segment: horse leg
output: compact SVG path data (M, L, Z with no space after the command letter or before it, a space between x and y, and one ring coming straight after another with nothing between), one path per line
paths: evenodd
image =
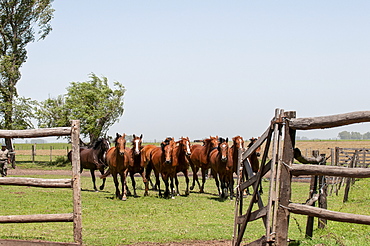
M127 187L126 180L127 172L125 171L126 172L121 172L120 174L122 189L122 199L120 200L126 201L127 199Z
M96 182L95 173L94 174L95 170L91 169L90 170L92 180L93 184L93 185L95 192L98 192L98 190L96 186Z
M148 194L148 188L147 190L148 186L148 180L147 180L145 175L144 170L140 173L143 180L144 185L145 189L144 196L147 196Z
M204 193L204 187L206 180L206 172L208 169L203 168L201 169L202 175L202 184L200 188L200 193Z
M221 197L222 193L220 188L219 177L217 173L212 169L211 171L212 173L213 178L215 179L215 183L217 188L219 197Z
M132 185L134 193L134 197L137 197L136 188L136 181L135 180L134 173L130 172L130 176L132 183Z
M158 174L155 170L156 185L156 186L158 189L159 193L159 197L162 197L162 195L160 187L159 172Z
M167 198L168 198L170 192L169 191L169 182L168 178L169 179L168 175L162 173L162 179L165 184L165 188L164 197Z
M188 170L187 168L184 172L183 170L183 173L185 177L186 182L186 186L185 195L188 196L189 194L189 179L188 174Z
M190 188L190 190L193 190L195 186L195 183L196 181L200 190L201 185L200 187L200 183L198 179L197 172L199 171L199 167L193 167L192 165L193 176L193 180L192 184Z
M105 186L106 178L103 178L102 181L102 185L98 188L101 190L103 190ZM104 176L104 168L99 170L102 176L103 174Z
M176 173L175 178L176 193L178 195L180 195L178 185L179 187L179 183L178 178Z
M175 199L174 194L175 193L174 186L174 177L172 176L170 176L170 186L171 190L170 188L170 194L172 199ZM176 177L176 174L175 175Z
M116 198L119 198L120 200L120 195L119 184L118 180L117 173L112 173L113 178L116 189L115 195L116 193Z

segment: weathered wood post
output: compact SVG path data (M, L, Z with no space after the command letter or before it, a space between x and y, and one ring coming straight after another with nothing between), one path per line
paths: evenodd
M52 161L52 151L53 147L51 145L50 147L50 164Z
M326 176L319 176L319 198L318 202L319 208L327 209L327 191ZM320 229L324 229L327 223L327 220L323 218L319 218L318 221L318 226ZM321 154L323 161L318 164L320 165L326 165L326 156L325 154Z
M347 202L348 201L348 197L350 188L352 182L352 178L347 177L346 180L346 185L344 195L343 202ZM358 151L356 150L349 165L349 168L353 168L355 165L356 160L357 162L358 155Z
M82 220L81 197L81 193L80 195L81 190L80 169L80 143L79 139L80 133L80 122L76 120L72 120L72 131L71 135L72 145L72 166L73 198L73 213L74 221L73 219L74 229L74 238L75 242L82 244Z
M296 118L296 112L294 111L284 112L284 117L283 124L285 124L284 130L284 134L283 153L282 160L283 164L280 171L280 189L279 193L280 201L280 205L277 211L277 221L279 221L276 226L276 238L275 245L283 246L287 244L288 235L289 219L290 211L287 209L290 202L291 196L291 176L289 170L289 166L293 163L294 154L295 138L296 130L289 128L289 119Z

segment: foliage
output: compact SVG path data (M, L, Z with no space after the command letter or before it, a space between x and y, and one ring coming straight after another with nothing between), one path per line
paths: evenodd
M50 23L54 11L51 7L52 0L0 0L0 99L3 106L1 109L3 118L2 123L2 127L6 129L14 129L19 124L12 124L18 120L13 118L14 99L17 95L16 84L21 77L20 68L27 58L27 54L26 45L35 40L35 25L37 25L37 30L38 40L44 39L52 29ZM28 126L28 122L22 122L22 127Z
M85 137L90 137L90 144L100 137L105 135L111 125L113 125L123 113L123 100L125 89L123 85L118 82L114 82L115 90L111 89L108 84L108 79L105 77L100 78L91 72L89 81L83 82L71 82L71 84L67 89L67 94L54 99L49 99L40 103L39 107L36 114L40 127L51 127L66 126L70 125L70 120L77 119L81 121L81 134Z
M338 137L343 140L355 140L366 139L370 139L370 132L366 132L365 134L362 134L358 132L353 132L343 131L338 133Z
M34 114L33 107L38 103L35 101L30 99L30 98L19 97L15 97L13 98L12 109L12 129L15 129L20 130L32 128L34 127L32 121ZM2 129L6 129L6 124L4 115L5 113L5 107L4 105L0 105L0 128Z

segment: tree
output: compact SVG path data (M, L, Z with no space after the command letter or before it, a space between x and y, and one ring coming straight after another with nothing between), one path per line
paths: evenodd
M370 138L370 132L367 132L363 134L363 139L369 140Z
M31 42L35 42L35 24L37 27L38 40L44 39L48 35L51 30L50 22L53 17L54 9L50 8L53 0L0 0L0 99L3 106L1 110L3 121L2 127L6 129L13 129L18 124L14 124L14 101L17 96L16 85L21 77L20 68L27 58L27 54L26 45Z
M347 131L341 131L343 132L339 132L338 135L339 139L345 140L350 139L351 139L351 133Z
M85 82L71 82L71 86L67 87L67 94L54 99L48 99L40 104L36 114L39 127L57 127L70 125L70 120L77 119L81 121L81 134L85 137L89 137L91 144L95 141L106 134L110 126L117 122L123 113L123 98L125 91L125 87L118 82L114 82L115 90L111 89L108 84L108 79L105 77L99 78L93 73L89 74L90 80Z
M362 139L362 134L358 132L351 132L351 139L358 140L358 139Z

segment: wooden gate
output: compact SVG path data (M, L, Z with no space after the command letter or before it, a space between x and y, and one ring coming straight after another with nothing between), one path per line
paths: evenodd
M282 110L276 109L274 118L273 118L269 127L256 143L244 152L240 151L238 183L237 187L235 213L233 245L240 245L249 222L258 219L262 217L266 231L265 235L247 245L277 245L282 246L287 245L289 218L290 213L295 213L332 220L354 223L370 224L370 216L349 214L332 211L322 208L313 207L307 204L303 205L290 202L291 196L291 185L292 175L297 176L302 175L335 176L358 178L370 177L370 170L367 168L347 168L334 166L311 165L307 163L319 163L322 159L312 159L303 157L298 150L294 148L295 144L295 140L296 130L300 130L321 129L335 127L363 122L370 122L370 111L363 111L337 115L311 118L296 118L296 111L285 112ZM255 175L251 170L250 164L247 158L266 141L266 143L259 171ZM269 197L267 205L263 205L258 189L262 178L270 170L270 180ZM243 214L243 190L252 185L254 191L245 214ZM272 151L271 161L266 162L269 151L270 145L272 145ZM293 164L294 158L300 162L306 164ZM256 203L258 207L254 212L253 209Z
M63 127L26 130L0 130L0 138L27 138L36 137L59 136L71 136L72 144L72 179L46 179L34 178L12 177L6 177L0 178L0 185L13 185L51 188L72 188L73 192L73 213L61 214L46 214L24 215L18 215L0 216L0 223L25 223L48 222L73 222L73 231L75 244L80 245L82 244L82 227L81 204L81 197L80 193L81 189L80 178L80 153L79 148L80 126L80 122L76 120L72 122L72 127ZM6 244L9 245L32 245L33 241L21 242L23 241L5 240L0 240L0 245ZM33 244L42 245L57 245L53 243L45 243L38 241ZM65 242L63 245L67 245Z

